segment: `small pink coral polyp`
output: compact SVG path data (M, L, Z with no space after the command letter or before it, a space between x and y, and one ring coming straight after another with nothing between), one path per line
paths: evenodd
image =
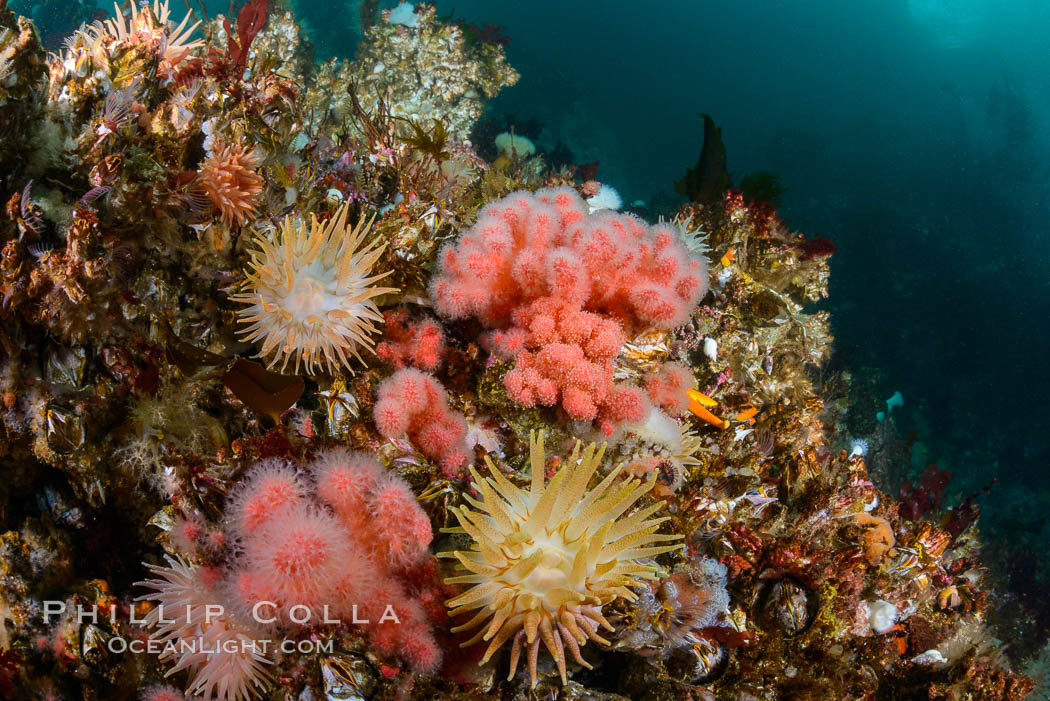
M427 319L415 322L409 322L407 311L384 311L385 324L383 341L378 344L376 351L377 356L398 370L411 365L427 371L434 371L441 362L445 349L444 336L439 325L432 320Z
M276 513L244 540L244 559L248 576L244 583L253 594L275 603L280 614L287 617L294 607L308 607L314 620L320 620L324 603L332 603L336 583L352 552L350 541L338 523L330 515L301 506Z
M186 701L187 697L173 687L166 685L156 685L148 688L141 697L141 701Z
M444 387L432 376L413 368L406 368L396 372L380 384L374 409L374 421L380 434L388 438L408 437L419 449L422 454L438 462L444 474L449 477L459 477L469 458L466 439L467 427L464 417L449 408Z
M419 506L407 483L383 469L375 460L366 454L336 449L314 463L313 468L321 500L330 506L348 530L358 535L379 561L392 570L402 570L419 565L425 561L433 534L431 523Z
M426 555L427 547L433 536L431 524L418 508L414 495L397 483L387 481L378 485L372 494L369 504L368 511L373 523L384 524L396 537L383 539L388 563L396 568L406 567L419 562Z
M292 466L284 461L273 459L260 462L249 472L240 488L231 495L229 509L235 529L239 535L251 533L277 513L301 503L306 494L306 487Z
M268 598L286 610L296 605L320 608L333 593L334 585L351 554L352 548L343 530L335 520L326 514L302 506L278 514L256 532L256 536L245 543L245 554L249 570L268 575L260 584Z
M663 364L657 372L646 377L645 388L652 402L672 416L681 416L688 409L689 401L688 391L692 388L694 378L689 367L679 363L669 362Z
M331 506L350 528L363 527L367 525L367 512L362 507L375 485L382 477L384 471L374 458L362 453L353 453L340 449L336 449L321 456L314 463L312 468L315 478L320 499Z

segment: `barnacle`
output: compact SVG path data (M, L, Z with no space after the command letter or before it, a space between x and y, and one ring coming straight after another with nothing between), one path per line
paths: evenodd
M578 648L589 639L604 645L610 644L598 634L599 626L611 631L612 627L602 613L602 607L619 597L633 602L637 597L630 589L644 579L656 579L656 567L640 560L681 548L680 544L662 544L682 537L655 533L668 517L648 519L664 505L661 501L619 519L653 488L655 481L621 480L618 467L591 490L587 486L601 462L605 448L591 444L580 454L580 443L546 486L543 434L530 437L531 487L527 492L514 485L486 458L492 476L484 479L471 467L481 502L464 494L469 505L452 509L461 526L449 531L469 534L475 541L471 550L440 554L455 558L468 573L445 580L449 583L473 584L472 588L446 602L454 616L477 610L469 621L454 628L453 632L480 628L464 647L482 640L490 642L480 664L485 664L504 643L512 639L509 679L514 676L523 649L527 650L530 677L534 687L540 640L555 661L564 684L566 677L564 649L568 649L578 663L589 668Z
M344 204L325 225L312 215L309 229L302 219L289 217L284 220L273 238L259 236L243 291L231 298L248 305L240 311L240 320L248 325L240 331L247 341L262 341L260 356L273 355L270 366L281 363L282 371L293 357L296 373L301 363L311 374L321 365L333 370L349 364L348 353L360 360L359 346L372 347L371 334L377 330L374 322L383 322L374 298L387 293L397 292L397 288L377 287L372 285L390 273L368 275L385 248L375 239L365 243L372 223L361 221L353 229L346 225L348 206Z

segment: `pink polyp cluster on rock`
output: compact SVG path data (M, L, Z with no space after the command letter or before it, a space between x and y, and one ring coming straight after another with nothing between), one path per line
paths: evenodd
M647 376L645 382L645 389L653 403L658 406L671 416L680 416L686 412L689 403L688 390L692 388L694 379L690 368L680 363L668 362L663 364L657 372Z
M620 328L615 322L598 314L582 311L566 302L546 296L514 312L515 330L492 332L492 346L501 354L515 357L515 367L503 378L510 399L526 406L544 405L551 406L559 402L568 415L575 420L597 421L604 432L611 433L616 422L643 420L649 402L641 391L633 387L615 385L613 381L613 360L625 341Z
M406 368L396 372L379 385L374 412L374 420L379 433L388 438L396 438L407 435L425 456L437 461L446 477L458 477L468 459L468 448L466 444L467 425L463 416L448 407L446 391L434 377L413 368Z
M255 465L252 470L252 478L243 483L230 497L228 509L236 535L243 536L253 532L275 512L300 503L306 495L307 487L292 465L279 459L267 459Z
M332 517L304 503L276 511L247 538L242 541L245 570L241 575L241 586L247 591L253 592L258 599L275 602L279 613L286 618L293 606L305 606L311 608L311 619L322 619L323 606L336 600L336 585L348 561L363 559L359 551Z
M453 319L475 317L492 330L484 339L495 353L515 360L515 368L504 378L509 397L526 406L559 404L572 419L595 421L607 435L620 422L641 420L650 405L643 391L613 384L613 362L628 335L648 329L671 329L685 322L707 290L708 273L704 259L692 256L678 240L676 229L666 225L649 226L633 215L604 211L588 216L586 203L570 187L514 193L483 208L476 225L442 251L431 291L438 312Z
M390 571L403 571L419 565L427 558L428 548L433 536L430 521L419 506L414 495L405 481L386 470L368 455L336 449L316 460L312 468L316 477L318 494L322 501L329 505L347 529L356 534L359 541L366 544L375 557Z
M382 652L404 658L417 670L434 672L441 658L431 630L430 619L405 579L427 563L432 535L431 525L406 482L367 455L338 449L322 454L310 467L316 487L311 491L290 465L265 461L255 468L231 500L229 516L241 548L231 578L230 590L244 613L261 601L274 602L262 610L263 617L275 616L282 625L309 610L311 624L321 623L326 612L347 622L365 620L371 641ZM264 503L271 506L264 514L259 507Z
M543 296L558 297L580 309L612 315L631 332L650 327L669 329L683 323L707 290L706 262L690 254L678 241L676 229L667 225L649 226L633 215L602 211L588 216L586 203L569 187L514 193L483 208L476 224L440 254L440 273L433 282L432 297L439 312L451 318L477 317L489 328L509 328L514 311Z
M439 366L445 351L444 336L438 324L428 319L410 323L406 311L384 311L384 331L383 340L376 348L376 355L397 369L413 366L428 371L433 371Z
M186 701L186 695L174 688L168 685L154 685L147 688L141 695L141 701Z
M316 482L318 497L335 511L348 529L354 532L370 528L366 504L376 483L386 475L386 471L371 456L364 453L353 453L337 449L323 454L314 461L312 469Z
M169 534L169 539L181 552L192 553L196 551L198 540L208 532L203 520L195 515L186 516L178 515Z

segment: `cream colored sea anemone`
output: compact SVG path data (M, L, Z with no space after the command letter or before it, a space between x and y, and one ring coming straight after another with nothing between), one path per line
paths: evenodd
M160 41L163 49L162 58L172 66L176 65L194 49L204 45L203 40L189 41L189 37L201 23L199 21L186 28L193 15L188 11L182 22L176 26L170 18L171 14L167 0L154 0L151 13L147 11L149 4L140 11L135 2L131 3L131 18L125 18L118 4L114 3L115 17L95 25L96 34L103 30L119 42L132 44L155 40Z
M509 681L515 674L522 651L526 649L530 678L534 687L540 640L554 659L564 684L566 677L564 650L568 649L578 664L591 668L581 656L579 647L589 639L608 646L597 628L613 629L602 613L603 606L620 597L633 602L637 597L629 588L656 577L656 565L641 560L684 547L680 545L653 545L682 537L655 533L667 517L648 519L664 505L661 501L622 518L653 486L655 481L621 480L618 467L592 489L587 488L606 450L591 444L580 454L580 443L546 486L544 438L533 433L530 440L532 479L528 493L513 484L486 458L492 477L483 478L471 467L480 501L464 495L470 505L453 509L461 526L448 531L468 534L475 540L471 550L439 554L456 558L468 574L449 578L445 582L475 585L464 593L447 601L451 617L477 610L469 621L454 628L452 632L481 628L463 647L483 640L490 642L480 664L485 664L504 643L512 639Z
M161 662L175 662L166 676L188 669L189 679L187 693L202 696L205 701L246 701L263 696L271 677L266 667L273 662L265 655L267 644L223 612L222 600L207 582L200 568L181 559L165 556L168 566L145 565L154 577L135 584L150 590L135 601L148 601L155 605L143 619L144 626L151 629L150 638L160 652Z
M197 180L200 188L218 210L222 222L228 227L235 224L242 226L249 216L254 213L257 202L264 186L264 180L256 171L259 161L246 144L241 143L227 144L219 142L214 146L212 155L204 160Z
M333 370L349 364L349 354L361 361L359 347L373 348L372 334L378 331L374 323L384 321L374 301L380 295L399 291L395 288L372 286L389 273L370 275L373 266L386 247L374 239L365 243L371 229L371 222L360 221L352 230L346 225L347 205L342 205L325 225L312 215L309 228L301 218L286 217L272 239L264 235L257 238L243 292L232 296L233 300L249 305L239 312L239 318L247 326L238 332L249 342L261 341L260 357L272 355L271 368L280 362L282 371L293 358L296 374L301 364L311 374L321 365Z

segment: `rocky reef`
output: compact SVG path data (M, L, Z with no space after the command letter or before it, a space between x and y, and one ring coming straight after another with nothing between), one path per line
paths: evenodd
M851 375L829 369L832 340L827 314L814 308L828 293L830 242L790 232L771 207L732 188L656 223L625 212L606 184L549 166L543 154L514 148L488 164L467 139L488 98L518 80L499 43L440 19L432 6L401 4L368 29L355 61L315 64L293 15L250 0L231 18L177 20L161 0L77 29L58 53L45 55L33 25L0 4L0 465L0 698L25 699L735 699L1022 699L1035 684L1012 669L986 619L990 597L974 514L962 507L943 515L878 490L847 430Z

